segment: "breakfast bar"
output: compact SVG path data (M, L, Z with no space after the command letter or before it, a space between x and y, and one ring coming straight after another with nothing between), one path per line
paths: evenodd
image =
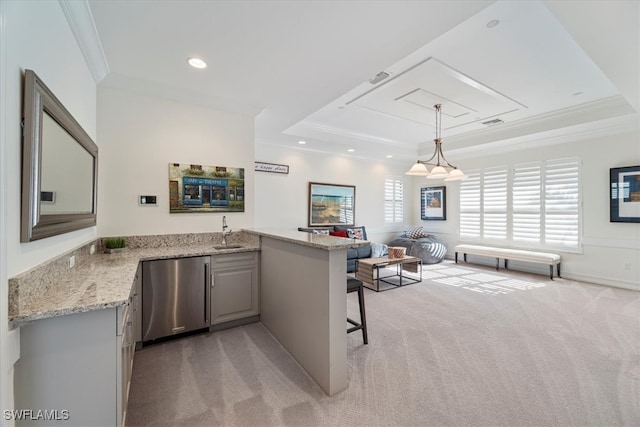
M328 395L333 395L347 388L346 287L346 248L368 245L367 241L285 230L244 230L260 235L261 259L261 322L298 362Z

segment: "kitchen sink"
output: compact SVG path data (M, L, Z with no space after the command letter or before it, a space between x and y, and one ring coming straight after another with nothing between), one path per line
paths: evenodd
M244 247L241 245L236 245L230 244L228 245L219 245L213 246L213 249L219 250L226 249L236 249Z

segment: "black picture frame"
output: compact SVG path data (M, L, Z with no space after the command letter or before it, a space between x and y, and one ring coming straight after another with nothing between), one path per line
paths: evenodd
M355 225L355 186L351 185L344 185L313 182L309 182L308 213L308 226L312 227L316 226Z
M421 202L421 220L446 220L446 186L439 186L437 187L425 187L421 188L421 196L420 194Z
M640 223L640 166L631 166L627 167L610 168L610 222L617 222Z

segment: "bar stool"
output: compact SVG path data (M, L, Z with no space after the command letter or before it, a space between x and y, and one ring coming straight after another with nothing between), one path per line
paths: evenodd
M355 278L348 277L347 284L347 293L356 292L358 293L359 306L360 312L360 318L361 322L359 323L347 317L347 322L354 326L347 329L347 334L358 330L362 330L364 344L368 344L368 340L367 331L365 310L364 299L364 294L363 285L361 281Z

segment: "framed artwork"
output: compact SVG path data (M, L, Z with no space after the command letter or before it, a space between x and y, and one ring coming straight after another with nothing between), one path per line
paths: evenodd
M438 187L425 187L421 188L421 220L446 220L446 186L440 186Z
M169 163L169 209L170 213L196 213L219 212L244 212L244 169L224 166L207 166L192 164Z
M611 168L610 171L610 222L640 222L640 166L629 166L631 167Z
M309 227L318 226L344 225L354 225L355 213L355 186L309 182L308 213L308 223Z

